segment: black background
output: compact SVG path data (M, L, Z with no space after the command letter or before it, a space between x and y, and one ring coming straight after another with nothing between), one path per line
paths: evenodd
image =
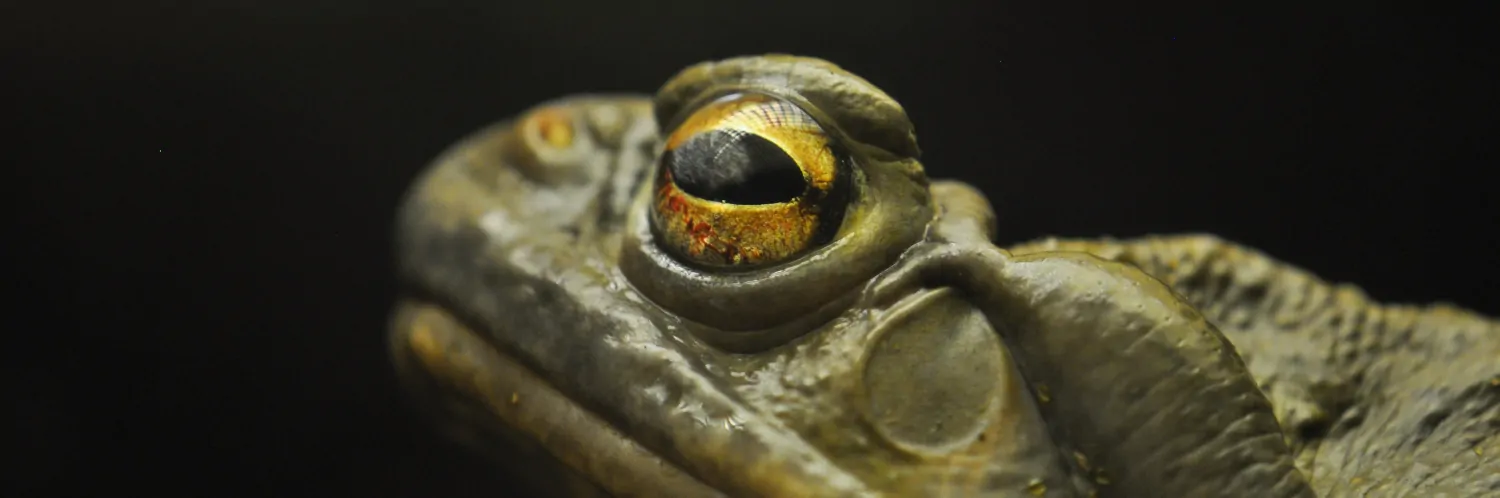
M973 4L631 2L601 5L534 2L291 1L58 3L5 9L3 84L14 103L13 204L20 236L5 244L20 298L13 298L9 348L22 468L9 467L27 495L269 496L320 493L365 496L498 496L511 487L505 475L441 441L414 417L393 385L384 350L384 322L396 288L391 275L390 222L399 195L427 160L463 134L548 98L583 91L652 91L678 69L701 60L774 50L825 57L870 80L902 102L916 125L931 175L963 179L987 191L1000 214L1002 239L1017 241L1050 234L1083 236L1206 231L1251 245L1337 281L1356 282L1382 301L1449 301L1499 315L1494 163L1496 36L1480 12L1444 18L1395 15L1353 18L1227 17L1165 5L1108 10L1069 3L1031 11L986 2Z

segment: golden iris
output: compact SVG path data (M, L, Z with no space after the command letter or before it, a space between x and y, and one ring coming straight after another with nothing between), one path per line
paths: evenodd
M838 152L828 133L805 111L793 103L762 94L733 94L716 100L693 112L667 139L656 182L656 193L652 213L653 226L664 246L681 259L702 266L748 267L785 261L832 238L841 222L849 188L847 155Z

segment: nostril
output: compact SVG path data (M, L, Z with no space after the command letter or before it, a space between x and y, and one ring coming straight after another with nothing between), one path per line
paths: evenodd
M587 130L582 128L573 108L560 105L548 105L533 110L519 120L507 145L507 158L529 180L547 185L555 185L584 182L589 178L587 164L593 142Z

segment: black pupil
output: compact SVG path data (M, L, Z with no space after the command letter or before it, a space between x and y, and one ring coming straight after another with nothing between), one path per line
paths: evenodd
M678 187L686 193L705 199L727 203L746 205L779 203L792 200L805 191L805 182L800 168L779 146L755 134L736 130L712 130L692 137L665 155L664 161Z

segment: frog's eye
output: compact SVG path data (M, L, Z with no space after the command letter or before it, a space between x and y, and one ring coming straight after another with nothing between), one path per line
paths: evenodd
M750 268L785 261L831 240L841 224L849 188L849 161L815 119L793 103L758 94L732 94L709 103L690 115L667 139L658 174L651 221L663 246L677 257L698 266Z

